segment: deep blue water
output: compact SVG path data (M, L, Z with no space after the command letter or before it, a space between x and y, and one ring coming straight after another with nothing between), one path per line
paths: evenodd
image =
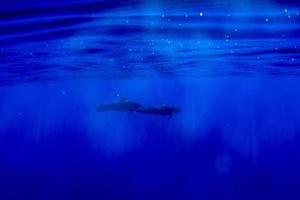
M211 1L204 2L184 1L73 1L63 0L59 3L54 1L39 2L35 0L11 1L4 0L0 9L0 200L95 199L107 200L114 199L142 200L151 199L210 200L214 199L247 200L285 199L300 200L300 15L300 7L293 1ZM181 108L181 112L170 117L132 113L109 112L105 113L95 112L99 104L118 101L122 96L149 107L163 103Z

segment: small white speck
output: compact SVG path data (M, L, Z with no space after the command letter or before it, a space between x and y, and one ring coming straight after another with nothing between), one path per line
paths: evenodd
M165 18L165 15L163 14L160 16L163 18Z
M291 61L295 61L294 57L293 59L292 57Z
M289 11L285 8L284 12L287 13Z
M199 14L202 18L203 14L201 11Z
M233 30L236 32L239 30L236 28Z
M267 22L269 22L269 19L267 18L264 20Z
M230 15L232 14L227 14L228 17L232 16Z

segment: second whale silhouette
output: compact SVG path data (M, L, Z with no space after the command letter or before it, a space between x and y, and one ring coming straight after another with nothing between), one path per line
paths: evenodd
M168 106L164 104L163 105L151 107L145 108L146 107L141 107L136 111L138 112L146 114L161 115L163 115L172 116L173 114L181 112L181 109L177 107L169 106Z

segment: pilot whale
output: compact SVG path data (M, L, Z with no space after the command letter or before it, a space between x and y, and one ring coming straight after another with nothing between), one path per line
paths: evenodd
M140 107L137 111L137 112L145 114L164 115L172 116L173 114L181 112L181 109L176 107L164 105L159 105L161 106L149 107L148 108Z
M143 106L139 105L141 104L135 102L129 101L125 99L121 99L119 102L106 104L102 104L97 107L96 111L99 112L115 111L124 112L131 112L136 111Z
M131 101L128 100L124 98L121 98L119 102L106 104L102 104L97 107L96 111L99 112L117 111L122 112L136 112L144 114L162 115L167 116L172 116L173 114L181 112L181 109L177 107L169 106L165 104L162 104L158 106L150 107L145 107L138 103Z

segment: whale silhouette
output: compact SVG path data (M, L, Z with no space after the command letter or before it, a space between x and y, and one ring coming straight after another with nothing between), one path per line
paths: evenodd
M161 106L147 107L149 108L140 107L137 111L137 112L145 114L162 115L172 116L173 114L181 112L181 109L177 107L170 106L164 105L159 105Z
M97 107L96 111L99 112L117 111L120 112L136 112L144 114L161 115L168 116L172 116L173 114L181 112L181 108L170 106L165 105L167 104L162 104L158 106L149 107L145 107L138 103L131 101L126 100L128 99L122 98L119 102L106 104L102 104Z
M127 99L122 98L119 102L106 104L99 105L96 110L98 112L116 111L123 112L131 112L136 111L140 108L143 107L138 103L134 102L126 100Z

